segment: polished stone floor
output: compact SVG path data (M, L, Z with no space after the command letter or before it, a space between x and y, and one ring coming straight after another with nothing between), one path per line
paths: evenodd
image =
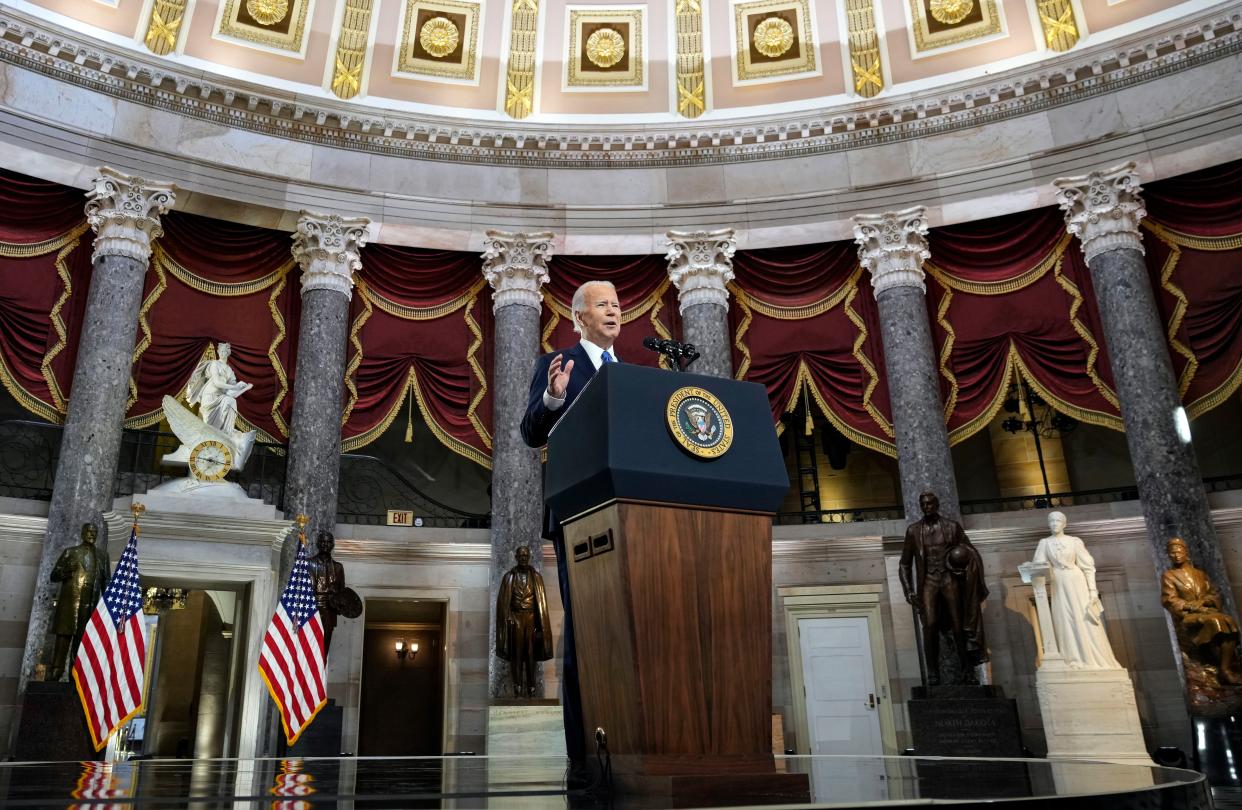
M563 762L536 758L451 757L447 758L260 760L152 760L117 763L0 763L0 806L7 808L58 807L91 810L110 808L269 808L273 810L311 810L329 807L366 808L498 808L526 810L596 807L622 810L668 806L667 798L565 789ZM874 803L947 806L988 800L989 810L1051 806L1082 809L1208 810L1207 788L1199 774L1179 769L1087 763L1055 763L1039 760L964 760L898 757L790 757L776 760L778 769L808 775L811 802L783 807L865 807ZM689 803L685 807L740 806L737 801Z

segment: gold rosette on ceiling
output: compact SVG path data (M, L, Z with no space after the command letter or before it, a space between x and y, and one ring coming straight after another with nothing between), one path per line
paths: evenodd
M956 24L970 14L974 7L974 0L930 0L929 9L931 16L937 21L945 25L951 25Z
M450 54L456 49L460 39L460 34L456 25L446 17L438 16L427 21L422 27L419 34L419 42L425 51L433 57L442 58Z
M772 16L762 20L755 28L752 34L752 41L756 50L765 57L776 58L786 53L792 45L794 40L793 29L789 22L779 17Z
M273 25L283 19L288 12L289 4L288 0L246 0L246 10L254 20L263 25Z
M589 36L586 43L586 55L590 62L600 68L606 69L618 63L625 56L626 46L623 37L615 30L611 28L600 28Z

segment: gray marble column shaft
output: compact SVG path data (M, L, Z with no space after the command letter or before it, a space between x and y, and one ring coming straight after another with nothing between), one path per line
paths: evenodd
M1056 181L1069 230L1080 238L1093 282L1146 527L1150 548L1158 573L1170 567L1165 544L1176 535L1187 543L1192 563L1207 572L1219 590L1229 612L1236 615L1233 594L1215 532L1193 445L1179 433L1186 426L1182 404L1166 341L1165 326L1160 317L1144 259L1139 222L1145 214L1133 163L1106 171Z
M551 233L515 234L488 231L483 271L493 289L495 343L494 371L492 380L493 422L491 505L491 582L489 608L489 681L491 697L508 697L514 695L509 663L496 655L496 600L502 575L516 565L515 552L521 546L531 547L531 567L542 572L542 480L539 450L527 447L520 434L520 422L526 409L533 365L539 354L539 321L542 304L540 286L548 280L546 263L551 254ZM545 588L552 593L557 591L556 571L544 575ZM536 668L536 695L543 696L542 666Z
M80 528L85 521L98 524L100 548L107 549L107 528L102 515L111 509L136 337L136 329L152 239L160 235L159 217L173 202L172 186L131 177L103 168L88 198L87 216L96 233L92 275L57 464L45 538L41 552L18 689L23 691L41 657L50 629L53 604L58 587L49 582L51 571L63 550L80 543Z
M733 373L728 318L728 282L733 279L732 260L736 247L733 228L725 228L712 231L668 231L667 254L669 276L678 290L683 342L693 344L700 353L700 357L690 368L695 373L730 378Z
M922 263L928 256L925 237L927 230L922 206L898 212L853 217L861 262L870 271L878 305L904 509L908 521L921 517L918 501L920 493L929 489L939 496L941 514L956 519L961 512L937 375L937 368L925 298Z
M368 220L303 212L299 220L292 251L302 270L302 307L294 385L285 499L285 516L291 518L304 513L309 519L307 527L308 553L314 554L316 536L321 530L333 531L336 524L340 464L341 424L348 330L348 319L354 273L360 266L359 250L365 245Z

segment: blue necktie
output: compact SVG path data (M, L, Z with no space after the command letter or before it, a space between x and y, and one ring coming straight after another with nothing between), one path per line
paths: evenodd
M601 365L615 362L614 358L611 355L608 350L602 351L601 360Z

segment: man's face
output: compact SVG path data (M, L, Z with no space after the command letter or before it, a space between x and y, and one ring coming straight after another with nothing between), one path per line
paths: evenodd
M92 545L96 542L97 536L97 530L93 524L85 524L82 529L81 534L81 538L84 543L88 545Z
M621 310L615 291L606 285L590 285L584 292L584 310L576 314L584 338L604 349L610 349L619 335L621 327Z
M318 538L317 547L319 552L330 554L334 549L334 536L328 532L321 532Z
M1168 544L1168 551L1169 557L1175 566L1186 562L1188 558L1187 549L1183 543L1177 542Z
M516 550L516 557L518 566L524 568L528 566L530 561L531 553L527 548L523 547Z
M925 517L931 517L937 513L939 504L937 496L931 495L923 495L920 499L920 507L922 512Z

